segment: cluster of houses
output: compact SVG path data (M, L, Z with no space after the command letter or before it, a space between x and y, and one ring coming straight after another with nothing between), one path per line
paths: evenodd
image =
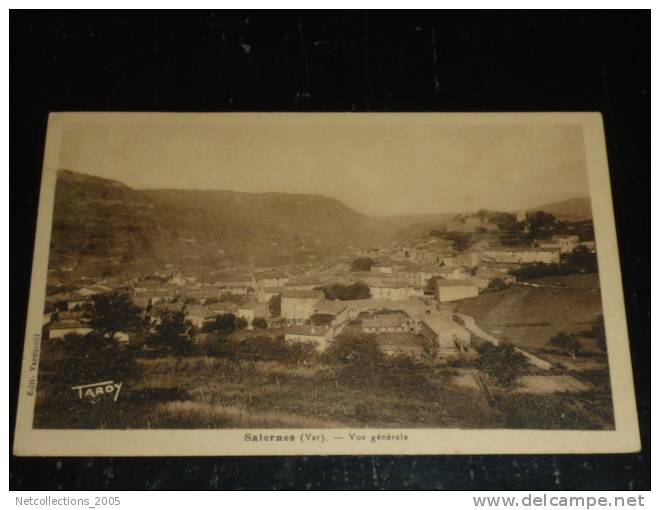
M400 352L402 344L395 339L409 339L407 352L420 353L422 342L433 345L437 356L468 355L474 351L475 341L497 342L468 318L456 316L445 303L477 297L497 280L508 285L517 283L512 271L527 263L559 263L560 256L584 244L576 235L556 235L533 246L514 247L497 244L497 227L486 219L475 215L455 217L446 230L462 233L480 232L484 235L464 251L457 251L452 241L434 236L356 252L353 256L368 257L377 261L366 271L351 271L351 258L341 258L335 262L320 264L316 267L241 269L245 272L234 278L201 283L194 274L182 274L174 269L142 278L125 279L107 278L74 286L76 290L49 295L46 299L45 327L49 338L58 339L70 333L86 334L91 331L82 311L86 302L96 294L120 290L128 293L132 301L152 323L157 324L167 312L182 312L190 324L200 329L220 315L229 314L244 319L247 329L257 328L284 336L285 340L312 342L322 351L340 334L348 329L390 338L381 347L388 353ZM369 287L369 298L351 300L327 300L322 287L333 284L350 285L359 282ZM121 333L117 340L130 341L129 335Z
M231 314L244 319L248 329L255 328L255 319L262 319L260 326L276 332L290 342L301 341L314 343L321 352L348 327L366 334L399 333L412 340L408 346L384 343L384 351L394 353L404 350L418 355L422 352L421 339L429 340L436 346L438 355L454 355L471 351L471 334L464 326L453 320L451 312L439 311L433 295L396 295L374 292L370 298L345 301L326 299L323 292L317 288L320 282L312 278L289 278L281 273L270 272L266 275L255 275L250 282L212 285L195 284L192 279L174 275L168 279L148 279L126 282L126 287L108 286L103 283L81 288L73 292L53 294L47 297L48 310L43 319L50 339L60 339L70 333L84 335L92 331L85 319L85 303L94 295L120 288L130 293L133 302L153 324L158 324L166 313L183 312L188 322L199 329L219 315ZM477 287L460 279L438 278L435 297L443 301L467 297L465 287L477 295ZM430 268L415 269L408 267L409 278L419 281L437 276ZM386 266L374 266L370 274L376 277L397 277L400 271ZM263 297L274 293L279 296L279 314L273 314L268 300ZM394 285L372 282L369 289L393 289L398 287ZM127 333L117 333L117 340L121 342L131 341ZM241 298L225 300L228 295ZM414 284L405 283L404 289Z

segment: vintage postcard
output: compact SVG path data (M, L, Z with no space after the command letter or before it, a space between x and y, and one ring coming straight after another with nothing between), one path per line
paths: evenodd
M640 443L602 119L598 113L447 114L260 114L56 113L49 117L14 450L17 455L75 455L83 456L582 453L637 451Z

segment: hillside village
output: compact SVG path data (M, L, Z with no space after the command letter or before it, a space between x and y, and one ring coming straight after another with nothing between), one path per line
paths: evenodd
M114 256L96 257L95 267L105 268L96 274L89 269L89 257L56 257L51 259L44 317L44 341L56 343L78 336L94 334L94 310L105 297L127 296L141 326L121 328L111 332L114 343L144 352L158 350L149 339L178 320L183 325L176 334L189 346L208 346L228 339L238 343L254 339L276 339L290 346L303 345L318 357L346 338L370 338L386 358L407 358L431 366L456 366L451 384L479 391L485 387L488 394L498 387L498 381L475 369L484 349L511 347L528 365L517 379L514 391L531 394L582 393L593 391L596 384L579 372L607 368L603 357L579 357L577 353L601 352L585 337L598 319L599 296L593 227L590 219L561 219L543 211L520 211L510 212L481 211L453 216L447 223L430 227L425 235L391 241L375 246L346 246L337 254L316 262L308 260L293 264L257 266L246 256L244 263L221 261L217 267L163 261L148 269L131 269L131 262L139 263L139 252L130 262ZM502 296L525 296L530 292L562 292L566 295L584 295L594 305L579 328L548 328L552 318L517 329L512 338L506 333L517 325L492 323L499 307L495 306L482 313L479 303ZM543 334L529 342L527 338L537 330ZM573 346L582 334L582 348ZM581 282L579 291L571 288L575 281ZM570 341L552 340L564 334ZM471 316L470 307L480 312Z

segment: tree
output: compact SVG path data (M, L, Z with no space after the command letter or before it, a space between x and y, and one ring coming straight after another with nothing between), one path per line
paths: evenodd
M370 288L365 282L359 281L353 283L347 287L344 296L344 300L350 300L367 299L371 297Z
M127 294L118 292L111 293L105 293L92 296L90 305L86 306L85 317L88 321L89 327L103 337L113 338L116 333L120 331L129 332L136 332L147 324L141 317L141 310L134 305Z
M246 320L231 313L222 314L215 317L204 325L202 329L205 333L215 332L221 335L228 335L240 329L246 328L248 324Z
M65 387L67 394L70 390L70 386L108 380L121 381L129 377L134 373L135 365L132 349L121 345L112 338L93 331L85 336L71 333L65 335L62 340L44 343L44 347L40 361L40 383L42 375L47 374L49 379L57 385Z
M564 269L558 264L552 263L548 264L540 262L535 262L531 263L526 263L521 265L518 269L511 271L511 274L519 280L526 280L551 276L559 276L565 274Z
M281 315L281 294L276 294L270 298L268 305L270 314L276 317Z
M214 357L229 359L235 359L238 348L238 344L226 337L221 337L211 333L202 335L203 336L196 341L196 351Z
M581 347L581 343L574 335L570 335L563 332L560 332L554 336L549 340L549 344L560 349L571 356L574 359L579 355Z
M429 278L425 286L425 291L432 293L435 293L436 289L436 285L437 281L441 278L438 276L431 276L433 277Z
M339 299L343 295L345 286L343 284L335 283L337 284L326 285L320 288L324 294L325 299L331 300L335 300Z
M312 325L320 326L325 325L330 325L334 319L335 315L328 313L317 313L310 316L310 321Z
M219 301L221 302L238 304L239 305L245 304L250 299L245 295L239 295L233 294L229 292L225 292L220 295Z
M193 345L189 335L190 327L186 320L183 312L167 312L161 315L161 321L156 327L153 333L146 339L146 344L162 354L184 355L190 353Z
M383 361L384 355L375 339L369 335L356 333L354 334L341 334L330 345L326 351L327 358L332 362L340 364L374 365Z
M598 314L592 325L591 329L585 335L595 339L597 345L601 351L606 352L607 350L605 331L604 320L602 314Z
M457 251L461 252L466 250L472 243L472 235L468 233L452 232L446 234L445 237L447 239L453 241L453 248Z
M521 227L518 226L516 215L510 213L502 212L493 212L490 216L490 221L496 224L501 232L502 231L517 230Z
M555 215L542 211L537 211L529 214L527 219L530 231L529 233L531 238L547 238L551 234L551 230L556 221Z
M576 246L571 253L565 254L562 258L562 263L567 267L571 268L573 272L588 273L594 273L598 271L597 258L596 254L584 246Z
M252 336L244 339L239 344L236 356L239 358L254 361L270 361L274 360L278 361L286 358L287 345L283 336L275 338L268 336Z
M253 319L252 324L255 328L265 330L263 329L267 329L268 325L266 320L261 317L257 317Z
M489 282L488 289L499 291L500 290L504 290L508 288L509 288L509 286L503 279L499 278L495 277L497 278L494 278Z
M331 285L327 285L322 288L325 298L331 300L347 300L368 299L371 295L369 286L363 282L359 281L348 285L337 283Z
M518 378L527 366L527 360L521 353L517 351L513 345L509 344L498 346L488 343L481 348L476 365L484 373L502 387L509 388L515 385Z
M369 257L358 257L352 261L351 268L352 271L370 271L372 266L377 262Z

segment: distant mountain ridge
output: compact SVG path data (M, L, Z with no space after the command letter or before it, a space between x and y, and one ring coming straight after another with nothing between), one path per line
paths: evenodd
M338 200L319 195L276 193L250 193L214 190L136 190L116 181L60 169L57 181L53 222L52 253L56 255L119 256L129 259L140 255L165 260L184 258L210 262L220 257L265 264L300 262L342 252L349 246L363 246L385 242L393 236L396 226L389 222L369 217L350 209Z
M56 188L51 246L51 261L81 257L115 257L125 261L144 258L162 262L194 262L214 266L221 260L241 264L276 265L316 261L327 257L345 253L348 247L381 246L394 240L403 241L428 234L431 229L447 222L453 216L448 214L371 217L355 211L336 199L314 194L260 193L213 190L134 189L117 181L66 170L59 170ZM573 221L592 218L589 198L577 198L536 207L529 211L542 210Z
M591 202L589 197L579 197L566 200L546 204L530 209L530 212L541 211L550 213L561 219L569 219L574 221L581 220L591 219L592 215Z

